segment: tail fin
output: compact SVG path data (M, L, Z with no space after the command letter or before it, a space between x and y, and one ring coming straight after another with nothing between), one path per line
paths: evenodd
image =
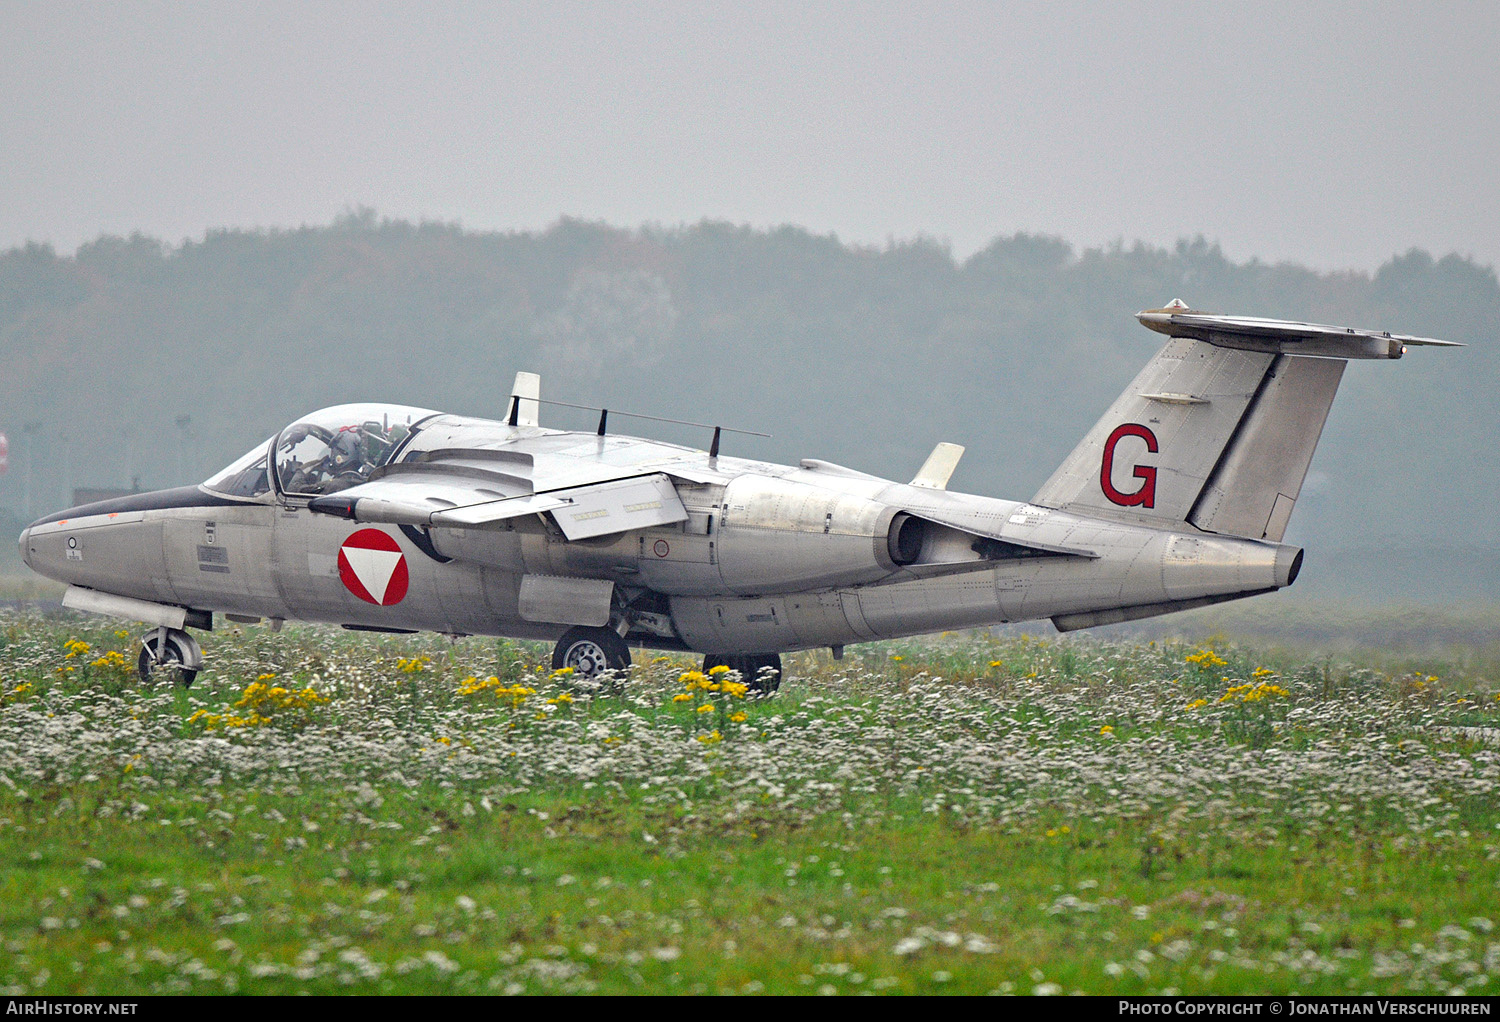
M1165 308L1137 314L1143 324L1172 338L1148 364L1037 493L1032 503L1160 525L1188 523L1203 531L1280 542L1349 357L1399 359L1409 344L1448 345L1452 342L1284 321L1206 315L1175 301Z

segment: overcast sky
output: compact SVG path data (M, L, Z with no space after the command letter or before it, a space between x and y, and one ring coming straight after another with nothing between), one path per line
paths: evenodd
M69 252L98 233L143 231L176 242L211 228L316 225L358 205L392 216L458 221L470 229L541 229L563 214L627 225L721 219L761 226L790 223L866 244L923 234L949 240L959 257L1016 230L1060 235L1080 246L1139 239L1163 245L1200 232L1233 257L1368 269L1413 246L1500 263L1500 3L852 3L337 3L71 3L0 0L0 249L37 239Z

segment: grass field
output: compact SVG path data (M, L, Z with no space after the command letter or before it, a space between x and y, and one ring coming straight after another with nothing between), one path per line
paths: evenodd
M596 686L540 668L544 647L484 639L361 636L318 628L232 629L208 637L211 666L189 690L134 680L135 635L105 622L7 611L0 629L0 993L293 992L1242 993L1479 992L1500 990L1500 745L1500 691L1490 657L1461 644L1438 652L1364 648L1333 656L1230 643L960 636L788 657L789 679L774 698L739 697L721 676L699 680L688 657L641 654L629 680Z

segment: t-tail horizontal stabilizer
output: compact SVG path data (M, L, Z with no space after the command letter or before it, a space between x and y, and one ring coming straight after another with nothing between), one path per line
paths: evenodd
M1400 359L1408 346L1464 346L1460 343L1422 337L1294 321L1211 314L1193 310L1178 299L1163 308L1138 312L1137 319L1150 330L1170 336L1204 341L1219 347L1273 353L1347 359Z

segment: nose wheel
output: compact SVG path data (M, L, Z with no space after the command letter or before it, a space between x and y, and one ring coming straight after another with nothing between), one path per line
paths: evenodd
M197 642L186 632L178 629L158 628L142 637L142 649L138 659L138 672L143 682L148 682L157 677L178 682L186 687L191 685L203 663L203 654Z
M717 666L725 666L739 673L743 682L751 691L767 693L777 691L782 675L781 660L778 654L756 655L730 655L706 654L703 669L705 673Z
M631 665L631 653L623 638L612 628L579 626L568 630L555 646L552 658L553 670L571 667L577 677L595 677L608 671L625 672Z

